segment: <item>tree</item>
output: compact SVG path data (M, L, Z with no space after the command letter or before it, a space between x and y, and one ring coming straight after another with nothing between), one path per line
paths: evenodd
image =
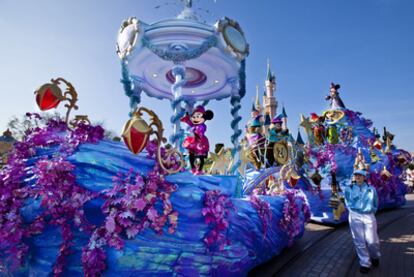
M43 124L44 124L51 119L59 119L63 120L63 119L58 112L51 113L47 112L44 112L40 114L32 113L27 113L19 117L15 115L11 117L11 118L7 124L7 128L9 128L13 135L17 140L21 140L27 132L29 130L33 128L38 127ZM31 120L31 117L38 119L36 120Z

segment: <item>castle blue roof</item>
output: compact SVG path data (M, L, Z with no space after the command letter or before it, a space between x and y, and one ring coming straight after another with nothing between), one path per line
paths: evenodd
M12 137L0 136L0 142L12 142L16 140Z
M282 109L282 115L281 113L282 117L283 118L287 118L288 117L284 107Z
M15 140L15 138L14 138L9 130L8 130L4 132L2 136L0 136L0 142L14 142Z
M258 111L256 108L254 102L252 105L252 110L250 111Z
M269 81L274 81L275 77L275 76L271 71L270 67L270 63L268 61L267 67L266 80Z
M305 144L302 138L300 131L298 129L297 139L296 140L297 144L302 145L304 145Z

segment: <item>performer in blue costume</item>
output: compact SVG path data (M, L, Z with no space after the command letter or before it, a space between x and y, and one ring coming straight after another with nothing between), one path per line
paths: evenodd
M345 202L349 212L349 223L354 243L360 264L360 273L367 273L370 271L371 265L375 267L379 265L380 252L379 245L379 240L377 232L377 224L375 216L378 206L378 197L375 188L367 184L365 180L366 176L366 172L363 170L354 170L355 182L345 189Z

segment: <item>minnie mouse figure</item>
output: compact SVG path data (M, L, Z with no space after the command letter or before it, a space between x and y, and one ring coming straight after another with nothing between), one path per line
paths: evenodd
M186 137L183 143L183 147L189 151L189 159L191 167L191 172L194 174L199 175L203 174L202 169L204 165L204 159L207 157L209 149L209 143L208 139L205 134L207 127L205 124L205 120L210 120L214 117L214 113L210 110L206 111L203 106L197 106L194 110L191 116L188 113L179 120L188 124L191 128L190 130L194 135ZM198 171L195 166L195 161L197 157L199 161Z

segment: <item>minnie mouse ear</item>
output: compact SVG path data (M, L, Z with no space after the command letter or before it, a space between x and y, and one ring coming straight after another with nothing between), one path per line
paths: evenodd
M205 120L209 120L213 119L214 115L214 114L211 110L207 110L204 114L203 117Z

